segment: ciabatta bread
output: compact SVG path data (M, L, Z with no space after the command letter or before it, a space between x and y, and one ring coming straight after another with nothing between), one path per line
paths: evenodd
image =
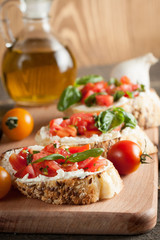
M103 148L106 150L103 154L103 156L107 158L107 153L110 147L111 146L118 141L123 140L130 140L136 143L141 147L142 151L147 153L148 154L154 153L157 152L157 148L156 148L148 137L143 130L141 130L138 126L134 129L132 129L128 127L124 129L121 131L115 131L113 130L110 132L99 135L101 136L95 135L91 136L93 137L88 138L84 136L70 137L65 137L61 138L58 136L53 136L49 133L49 129L48 126L46 126L41 128L38 132L35 137L36 142L40 145L44 145L44 146L54 142L56 140L58 140L62 145L73 146L81 146L86 144L90 144L90 148Z
M23 149L14 149L6 152L2 154L0 161L0 165L2 165L11 175L15 185L21 192L29 198L36 198L48 203L57 204L88 204L99 201L99 200L112 198L116 194L117 194L121 191L123 187L123 183L117 171L111 162L107 159L107 164L101 171L95 172L86 172L82 169L75 171L69 172L65 172L61 169L57 171L58 174L54 177L48 177L41 175L35 178L29 179L27 175L22 178L22 179L14 177L15 171L10 164L9 159L12 153L18 153ZM42 146L30 146L34 150L42 149Z
M160 99L156 92L152 89L145 92L140 93L140 95L134 98L130 98L122 97L118 102L113 105L115 106L122 107L125 111L133 114L137 121L139 126L144 129L150 128L152 127L156 127L160 125ZM89 113L98 113L107 110L107 109L113 107L111 106L108 107L104 106L96 106L87 107L86 105L79 103L77 103L70 107L66 110L64 112L65 116L70 117L72 114L80 112Z

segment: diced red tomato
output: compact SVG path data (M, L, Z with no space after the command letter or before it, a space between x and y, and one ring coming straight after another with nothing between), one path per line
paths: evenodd
M120 86L120 89L124 92L125 92L127 91L132 92L132 85L128 84L124 84Z
M62 122L63 122L63 118L56 118L58 119L54 119L50 121L49 126L50 128L54 128L55 130L59 130L59 127Z
M67 172L71 171L75 171L78 170L78 166L77 162L75 163L70 163L64 164L62 165L62 169Z
M54 143L53 145L52 143L44 147L43 152L47 152L53 154L51 153L55 153L55 148ZM57 147L59 147L59 142L58 145ZM55 143L56 145L58 144L56 143Z
M89 150L89 144L82 146L69 147L69 150L71 154L73 154L78 152L82 152L88 150Z
M83 103L85 103L85 100L90 96L95 93L93 90L89 90L84 96L81 101Z
M57 135L60 137L75 137L77 134L77 130L74 126L68 125L70 126L65 127L60 130L57 131Z
M93 91L96 92L101 92L105 91L106 88L108 84L106 83L108 82L100 81L102 82L98 82L94 84L94 86Z
M49 177L52 177L57 175L57 170L61 169L61 168L57 162L55 161L46 161L44 162L45 168L41 169L41 174L43 174ZM46 169L46 174L44 170L44 169Z
M113 96L107 95L97 95L96 97L96 101L98 105L103 106L108 106L112 105L114 100L113 101Z
M32 165L35 171L36 175L37 176L41 174L42 174L42 169L44 169L46 167L44 162L40 162L38 163L33 163L33 165Z
M94 123L94 119L93 114L89 113L76 113L72 115L70 119L71 119L71 124L74 125L79 126L77 125L83 123L81 122Z
M139 84L132 84L132 91L134 91L138 89L140 87Z
M86 171L93 172L98 171L103 167L106 165L106 159L104 158L100 158L98 157L96 158L91 157L83 161L78 163L78 168L81 169L81 168L85 170Z
M87 95L86 94L90 91L92 91L92 95L94 93L101 92L105 91L107 86L107 82L101 81L102 82L92 83L87 83L83 88L81 91L83 97Z
M49 155L48 152L41 151L40 153L37 153L33 155L33 158L32 163L37 160L46 156Z
M115 91L119 90L119 87L114 87L116 86L112 84L112 85L107 86L106 91L108 94L108 95L112 95L116 92Z
M89 130L91 131L86 131L84 134L85 136L89 138L93 135L96 134L97 135L101 135L101 131L97 130Z
M126 76L123 76L120 80L121 83L124 84L131 84L131 83L130 79Z
M26 158L25 158L20 155L18 155L14 153L10 156L9 161L11 165L12 165L13 169L17 171L23 168L27 165L27 161Z
M15 175L17 178L23 178L26 174L30 174L28 176L28 178L35 178L36 176L33 166L30 164L29 165L22 169L18 171Z
M63 121L60 125L63 127L68 127L66 126L71 125L71 123L70 119L67 119L63 120Z
M89 90L92 90L94 86L94 83L88 83L82 88L81 92L83 97L84 96L85 96Z

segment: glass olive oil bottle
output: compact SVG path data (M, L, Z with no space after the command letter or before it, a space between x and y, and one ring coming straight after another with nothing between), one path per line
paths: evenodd
M4 55L2 63L2 79L7 90L12 99L16 101L18 104L32 106L40 105L52 102L60 96L64 88L73 83L76 77L76 61L70 50L57 40L52 32L49 19L48 14L52 0L42 0L40 1L24 0L20 2L25 4L25 9L23 17L24 27L17 37L11 41L11 35L6 45L7 49Z

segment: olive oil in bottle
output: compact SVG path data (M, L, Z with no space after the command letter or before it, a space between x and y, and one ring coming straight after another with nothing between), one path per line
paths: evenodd
M76 77L76 64L74 58L69 49L62 46L62 45L55 51L50 50L47 43L41 40L28 40L20 49L12 47L7 50L4 57L2 66L3 78L4 83L7 89L10 96L18 103L24 105L37 105L42 104L49 103L58 98L65 87L73 83Z
M2 18L6 17L0 26L2 31L1 31L6 42L6 46L7 48L2 61L2 79L7 90L12 99L16 101L19 104L33 106L51 103L60 96L64 88L73 83L76 77L76 63L71 51L56 38L52 28L49 14L53 0L43 0L39 1L27 0L21 0L19 3L23 18L23 28L14 38L8 23L8 16L5 15L7 5L10 6L11 1L7 0L0 5L1 9L0 16ZM15 4L14 0L12 4Z

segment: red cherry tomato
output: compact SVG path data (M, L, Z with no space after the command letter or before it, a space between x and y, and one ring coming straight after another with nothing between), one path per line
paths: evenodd
M113 145L111 147L108 152L107 157L114 165L117 170L118 170L119 174L124 175L131 173L137 170L140 165L140 163L144 161L144 159L142 159L142 156L147 156L144 154L142 154L142 151L140 147L135 143L131 141L127 140L122 140L124 141L120 141Z

